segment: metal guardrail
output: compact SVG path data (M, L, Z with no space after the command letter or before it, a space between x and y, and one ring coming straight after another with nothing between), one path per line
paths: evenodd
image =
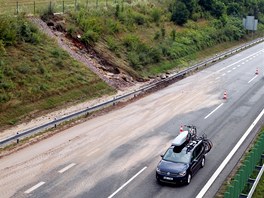
M264 171L264 164L263 164L261 169L257 176L256 180L255 180L251 189L248 195L247 194L247 198L251 198L252 197L257 186L261 178Z
M114 104L125 99L128 100L132 97L134 97L139 94L156 87L159 85L163 84L183 76L192 71L198 70L200 68L204 67L208 64L215 62L227 56L249 47L257 43L263 42L264 38L260 38L236 48L232 49L213 57L206 60L198 63L186 69L160 80L160 81L152 83L141 88L137 90L124 95L115 97L111 100L105 102L91 107L88 107L79 111L66 116L60 118L56 118L52 121L30 129L25 130L7 138L0 140L0 146L4 146L13 142L14 141L18 141L20 137L21 138L24 138L40 132L42 132L48 129L55 127L63 122L78 118L86 114L88 114L92 112L106 107Z

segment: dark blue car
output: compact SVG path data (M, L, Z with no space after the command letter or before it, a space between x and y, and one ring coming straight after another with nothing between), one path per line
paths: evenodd
M165 153L165 154L161 156L162 158L158 165L156 169L156 178L158 182L174 183L180 183L189 184L192 178L202 166L203 168L205 164L205 158L206 150L202 140L197 141L192 141L185 145L179 146L172 145Z

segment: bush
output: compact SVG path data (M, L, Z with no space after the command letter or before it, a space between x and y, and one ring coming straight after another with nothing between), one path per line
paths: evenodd
M139 42L139 38L137 36L130 34L128 34L123 40L123 45L130 50L135 50L137 47Z
M139 14L135 14L133 18L134 18L134 20L137 25L141 25L145 24L145 19L144 15L137 13Z
M114 37L107 37L106 41L109 49L112 51L116 52L118 48L117 42L112 38Z
M10 100L10 96L8 94L4 93L1 91L0 94L0 103L4 104L5 103L9 101Z
M152 11L151 15L153 22L154 22L158 24L160 22L161 14L161 10L157 8L154 8Z
M93 31L94 30L87 30L89 31L85 32L81 39L82 41L83 42L88 45L92 45L96 42L98 41L99 37L98 33Z
M3 40L0 40L0 56L6 54L6 52L4 46Z
M120 32L121 28L121 26L119 22L117 21L111 20L113 19L108 19L107 22L107 27L108 27L107 29L110 34L112 34Z

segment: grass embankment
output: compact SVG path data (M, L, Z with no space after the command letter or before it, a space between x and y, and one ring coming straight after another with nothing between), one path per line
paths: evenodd
M131 69L135 71L138 75L144 78L172 70L178 70L189 65L200 58L213 54L208 49L217 49L216 45L220 48L216 53L246 39L248 35L242 25L241 18L232 16L225 16L221 18L215 18L203 12L195 13L195 20L189 20L182 26L176 25L171 20L172 13L168 11L172 1L146 1L145 3L128 6L123 6L119 3L114 7L109 7L102 12L101 10L88 10L80 8L79 12L72 12L66 16L66 23L65 28L68 33L75 38L80 33L82 42L92 47L102 57L109 61L112 65L131 74ZM264 29L264 25L260 22L258 28L260 35ZM202 53L205 51L209 52L208 54Z
M74 103L99 97L103 95L112 93L115 91L106 84L97 76L93 73L84 65L74 60L64 51L58 47L55 41L51 40L41 33L24 18L15 19L15 18L3 16L0 20L0 111L0 128L2 129L9 124L16 124L19 120L36 116L38 113L71 103Z

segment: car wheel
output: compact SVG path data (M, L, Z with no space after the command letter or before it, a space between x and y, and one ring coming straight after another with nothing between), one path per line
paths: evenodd
M201 164L201 168L203 168L205 165L205 157L203 157Z
M191 181L192 177L190 173L189 173L187 177L187 185L191 183Z

